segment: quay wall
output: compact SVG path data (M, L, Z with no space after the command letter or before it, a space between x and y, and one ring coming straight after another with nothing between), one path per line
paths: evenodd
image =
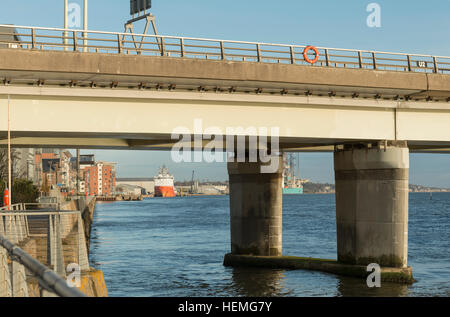
M96 201L95 197L81 197L81 198L68 202L61 206L61 210L80 210L83 223L86 245L88 253L89 255L91 231L95 209ZM88 296L93 297L107 297L108 295L107 287L105 282L103 272L94 268L90 268L88 272L82 272L80 290ZM74 224L76 223L76 218Z

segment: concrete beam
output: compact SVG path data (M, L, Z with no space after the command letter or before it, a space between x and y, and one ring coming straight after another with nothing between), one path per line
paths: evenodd
M55 138L54 145L65 144L61 138L84 139L96 138L129 140L129 144L112 144L108 139L104 142L87 140L74 145L111 148L126 146L139 148L164 149L172 145L171 135L177 127L186 127L193 134L196 119L202 119L202 128L217 127L227 136L227 128L244 128L233 135L249 135L247 128L279 128L279 133L281 148L286 150L310 148L314 151L331 151L333 145L359 141L406 140L413 151L446 152L450 146L450 108L447 102L423 102L308 96L283 96L171 91L140 91L119 89L115 90L107 89L10 86L0 86L0 117L7 118L7 96L11 96L12 132L13 137L30 138ZM7 122L0 119L0 138L6 136ZM144 147L139 143L156 140L163 143L161 148L151 143Z
M185 84L208 85L237 85L258 88L275 88L329 91L344 91L399 94L421 94L445 97L449 95L448 75L355 69L334 68L279 64L205 60L198 59L91 53L0 49L0 77L9 78L52 80L74 80L104 82L135 82Z

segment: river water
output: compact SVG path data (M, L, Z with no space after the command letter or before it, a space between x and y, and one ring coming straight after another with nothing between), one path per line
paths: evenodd
M90 258L92 265L103 271L110 296L153 297L258 296L450 296L450 193L434 193L431 200L428 193L415 193L410 195L409 224L409 263L413 268L413 273L417 282L410 286L383 283L381 288L369 289L364 280L311 271L228 268L222 265L224 254L230 252L229 217L229 196L191 197L168 199L151 198L140 202L97 203L92 230ZM335 195L298 195L283 197L283 254L289 255L336 259Z

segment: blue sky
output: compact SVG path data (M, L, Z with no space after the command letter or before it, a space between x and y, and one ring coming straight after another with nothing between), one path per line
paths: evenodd
M260 0L153 0L153 12L157 19L157 26L160 34L280 43L309 44L320 46L418 53L450 56L450 0L380 0L376 1L354 0L318 0L314 1L294 0L280 0L276 1ZM160 164L167 163L178 180L190 179L193 168L201 179L227 179L226 165L222 164L171 164L170 153L117 151L94 151L98 159L114 161L119 163L118 172L120 177L154 176ZM8 24L59 27L63 27L63 0L16 0L12 1L0 0L0 23ZM450 155L417 155L411 154L410 182L433 186L450 187ZM129 17L129 0L89 0L89 29L109 31L123 31L123 24ZM332 154L302 154L300 158L302 177L321 182L334 182ZM369 14L366 10L367 4L377 2L381 7L381 28L367 28L366 19ZM68 0L82 5L82 0Z

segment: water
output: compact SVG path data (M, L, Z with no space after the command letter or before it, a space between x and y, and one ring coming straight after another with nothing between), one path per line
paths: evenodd
M385 283L378 289L368 289L364 280L310 271L227 268L222 265L224 254L230 252L229 217L229 201L227 196L211 197L197 197L166 199L147 199L142 202L97 203L92 232L90 259L93 265L103 271L110 296L192 297L205 296L450 296L450 193L435 193L431 201L429 193L410 194L409 227L409 263L413 268L413 273L418 282L410 286ZM283 251L285 255L307 256L336 259L335 201L334 195L283 196Z

